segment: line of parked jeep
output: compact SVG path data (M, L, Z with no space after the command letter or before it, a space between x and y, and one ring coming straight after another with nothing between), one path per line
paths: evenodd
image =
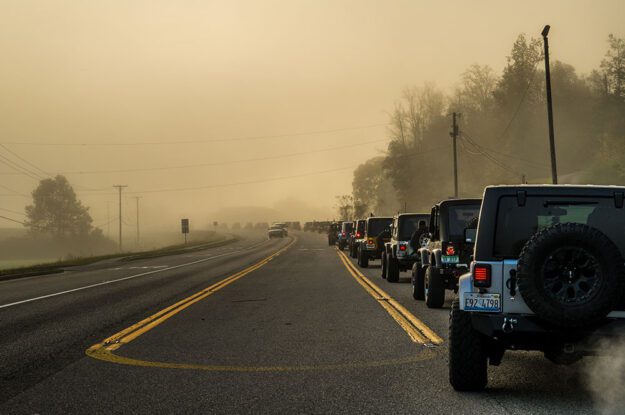
M449 334L449 381L456 390L481 390L487 386L487 365L499 365L506 350L539 350L555 364L572 364L585 356L610 353L605 340L623 340L625 327L625 187L598 186L518 185L514 186L488 186L481 199L449 199L435 204L429 213L403 213L390 217L369 217L346 222L336 222L328 224L328 243L348 252L363 269L373 260L381 260L381 277L392 283L398 282L401 272L410 271L412 294L415 300L424 300L428 308L439 308L444 305L446 289L456 294L451 307Z

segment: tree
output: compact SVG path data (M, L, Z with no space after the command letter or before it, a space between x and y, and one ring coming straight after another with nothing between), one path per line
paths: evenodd
M33 233L46 234L60 238L71 236L88 236L92 229L92 219L88 212L88 207L83 206L76 196L72 187L64 176L58 175L54 178L41 180L37 188L32 192L33 204L26 207L27 220L25 224Z
M625 99L625 39L618 38L611 34L608 37L609 49L600 66L605 75L607 89L609 93L620 99Z
M336 206L341 221L347 221L353 219L354 205L354 200L352 195L341 195L336 197L337 202Z

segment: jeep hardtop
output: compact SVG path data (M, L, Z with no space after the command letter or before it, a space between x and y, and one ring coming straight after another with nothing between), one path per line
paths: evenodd
M425 300L428 308L439 308L443 306L445 299L445 290L456 290L459 277L467 271L473 249L473 243L465 240L465 230L472 227L476 227L481 203L481 199L452 199L442 201L432 208L429 223L429 240L426 246L417 250L420 260L413 268L412 277L413 297L418 300Z
M368 217L365 221L365 227L363 237L357 245L357 261L358 265L364 268L368 267L369 261L379 259L384 248L384 244L390 239L390 229L393 218L391 217Z
M399 282L400 272L410 270L414 263L418 261L417 251L426 239L428 235L428 226L430 215L426 213L402 213L394 216L392 225L391 238L385 245L381 260L382 278L386 278L388 282Z
M353 232L352 236L349 241L349 253L352 258L357 258L357 252L358 246L362 240L364 236L365 230L365 225L366 219L359 219L354 221Z
M492 186L485 189L475 245L474 259L469 272L460 278L458 296L453 304L450 319L449 354L450 383L456 390L481 390L487 385L487 363L498 366L506 350L514 349L543 351L546 358L558 364L571 364L586 355L603 353L600 340L608 338L623 338L625 334L625 211L624 207L625 187L550 185L537 186L520 185L516 186Z

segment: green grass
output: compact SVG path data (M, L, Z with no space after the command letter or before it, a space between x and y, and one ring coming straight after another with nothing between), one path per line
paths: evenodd
M120 258L120 261L130 261L160 257L195 251L213 247L221 246L238 240L239 238L235 236L218 235L214 240L195 241L184 244L179 244L168 246L154 250L135 252L118 253L98 256L68 258L54 262L50 262L0 270L0 279L7 279L50 273L61 272L66 268L87 265L101 261L111 259Z

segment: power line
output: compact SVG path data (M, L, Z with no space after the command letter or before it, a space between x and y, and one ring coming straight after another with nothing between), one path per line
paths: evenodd
M0 215L0 218L10 221L26 226L26 224L25 223L18 220L13 219L5 216Z
M0 208L0 210L24 216L28 216L23 212L21 212L8 209L4 208Z
M350 127L294 133L268 135L248 136L224 138L212 138L204 140L156 141L132 142L113 142L109 141L103 142L81 142L77 143L67 142L43 142L21 141L14 141L4 142L4 144L21 145L48 146L129 146L152 145L170 145L193 144L199 144L220 142L243 141L270 139L276 138L299 137L304 136L326 134L345 131L360 130L391 125L389 123L375 124L363 126Z
M98 174L121 173L168 170L192 168L218 166L261 161L265 161L311 154L326 152L343 149L357 147L377 143L385 142L389 139L383 139L379 140L375 140L353 144L337 146L328 148L305 151L257 158L253 158L205 163L183 165L171 166L164 166L144 168L138 168L111 170L72 171L60 172L63 174ZM7 175L7 173L0 173L0 175ZM104 190L109 188L98 189Z

